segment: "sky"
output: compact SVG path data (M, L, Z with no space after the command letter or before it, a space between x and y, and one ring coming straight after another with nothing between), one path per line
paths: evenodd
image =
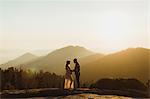
M0 0L0 51L4 52L6 52L8 57L8 50L12 55L11 51L20 50L26 51L39 50L52 50L66 46L71 45L77 45L85 47L93 51L104 53L109 53L114 52L131 47L141 47L150 48L150 41L148 41L150 30L150 12L150 0Z

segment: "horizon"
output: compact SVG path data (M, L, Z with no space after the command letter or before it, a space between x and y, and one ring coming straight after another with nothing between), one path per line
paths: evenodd
M11 55L11 58L5 59L3 61L0 59L1 60L0 64L2 64L7 63L7 62L15 59L21 57L21 56L26 54L29 53L38 57L45 56L53 52L54 51L64 48L72 46L70 47L81 47L86 49L95 53L104 54L102 55L107 55L117 53L121 51L128 50L126 49L130 49L134 48L132 49L142 48L150 50L149 48L143 47L133 47L127 48L112 52L108 53L96 52L86 47L78 45L69 45L65 46L51 50L49 49L50 50L46 49L47 50L43 49L31 50L27 51L19 50L17 51L21 51L14 55L9 54ZM1 55L0 57L2 57Z

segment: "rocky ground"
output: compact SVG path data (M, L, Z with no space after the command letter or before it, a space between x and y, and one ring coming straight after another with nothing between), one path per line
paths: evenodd
M119 96L115 95L101 95L95 94L83 93L85 94L81 94L71 95L65 96L51 97L38 97L26 98L29 99L49 99L47 98L54 99L134 99L130 97Z
M148 93L146 92L137 91L133 90L103 90L95 89L81 88L74 90L67 90L56 88L46 88L42 89L36 89L20 90L5 90L0 93L0 97L3 98L21 98L38 99L45 99L50 98L57 99L61 98L62 99L97 99L101 98L106 99L123 99L140 98L148 98Z

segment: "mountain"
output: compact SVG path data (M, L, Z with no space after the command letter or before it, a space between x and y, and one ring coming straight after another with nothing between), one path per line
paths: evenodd
M15 58L24 54L26 50L16 49L1 49L0 47L0 64L2 64L6 63L11 60L15 59Z
M82 64L82 66L86 66L86 64L88 64L101 58L104 57L104 54L96 53L91 55L90 55L79 59L80 64Z
M30 53L26 53L21 56L13 60L6 62L8 63L2 64L0 66L2 68L6 68L12 66L17 67L15 66L21 65L34 60L38 58L38 57Z
M95 61L89 62L91 63L86 64L81 67L81 77L82 81L94 81L103 78L136 78L143 82L147 82L148 78L149 68L150 67L149 60L150 51L149 49L141 48L129 48L129 49L112 54L108 55L105 56ZM87 68L84 68L85 67Z
M93 54L95 53L91 51L86 49L86 48L78 46L66 46L68 47L61 48L56 50L41 58L31 62L27 63L26 65L30 68L34 70L36 69L41 70L39 69L44 70L57 73L58 74L64 74L65 70L65 64L67 60L70 60L72 64L73 62L72 60L75 58L79 58L77 59L82 58ZM72 65L73 67L73 64Z
M39 49L37 50L32 50L31 53L38 56L44 56L48 54L52 51L54 50L50 49Z

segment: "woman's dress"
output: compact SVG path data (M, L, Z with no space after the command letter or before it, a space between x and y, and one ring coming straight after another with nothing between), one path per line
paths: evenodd
M64 89L73 89L74 87L74 82L72 72L69 65L66 67L65 81L64 85ZM71 83L72 81L72 85ZM70 87L70 85L71 85L71 86Z

